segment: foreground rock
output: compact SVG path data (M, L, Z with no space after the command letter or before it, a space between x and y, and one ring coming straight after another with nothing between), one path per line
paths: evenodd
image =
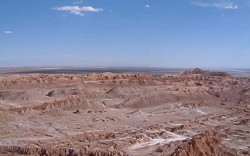
M227 149L220 144L221 140L218 135L209 131L206 131L206 132L195 137L186 143L185 143L176 149L176 151L170 156L202 156L200 155L207 156L235 156L236 154L236 152L231 151L231 153L229 149Z

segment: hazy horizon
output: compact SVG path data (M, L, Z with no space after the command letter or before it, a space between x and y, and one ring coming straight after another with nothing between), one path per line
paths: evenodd
M98 69L104 69L102 70L109 69L123 69L121 70L128 69L135 70L137 69L142 70L140 69L155 70L177 70L190 70L198 68L198 69L207 70L211 70L232 71L243 70L250 71L250 68L239 68L223 67L219 68L207 67L168 67L146 66L0 66L0 69L16 69L20 70L24 69L41 70L79 70Z
M250 0L179 0L171 1L149 0L145 1L99 0L45 0L41 1L31 0L1 0L0 5L0 67L68 67L145 67L168 68L195 68L246 69L250 69Z

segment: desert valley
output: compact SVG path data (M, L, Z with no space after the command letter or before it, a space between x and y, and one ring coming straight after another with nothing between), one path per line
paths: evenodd
M50 156L54 155L69 156L87 155L94 156L131 156L135 155L170 156L199 156L203 155L216 156L250 155L250 77L236 77L224 72L207 71L199 69L193 69L182 72L158 75L122 73L97 73L75 74L23 74L3 76L0 79L0 155L35 155Z

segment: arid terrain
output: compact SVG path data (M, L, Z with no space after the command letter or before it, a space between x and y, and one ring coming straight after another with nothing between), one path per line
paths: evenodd
M158 156L221 156L250 155L250 77L236 77L223 72L214 72L194 69L183 72L159 75L119 73L60 74L24 74L4 76L0 77L0 155L33 155L50 156L54 155L69 156L83 155L98 156L137 156L147 155Z

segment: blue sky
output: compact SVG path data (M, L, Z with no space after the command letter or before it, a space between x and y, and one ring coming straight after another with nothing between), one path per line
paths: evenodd
M0 0L0 66L131 66L164 67L196 67L219 68L250 68L250 0L82 0Z

